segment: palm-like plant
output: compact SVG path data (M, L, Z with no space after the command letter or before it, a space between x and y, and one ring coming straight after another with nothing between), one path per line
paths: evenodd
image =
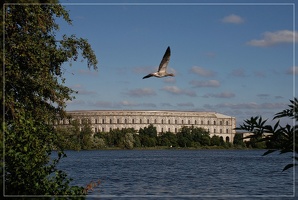
M263 120L261 116L253 117L249 118L251 119L245 120L243 124L236 128L236 130L244 130L252 133L253 134L244 138L255 138L259 142L265 141L267 146L270 149L262 155L267 155L271 153L279 150L281 154L285 153L292 152L294 158L293 162L285 166L283 170L284 171L292 167L296 166L295 160L298 160L298 156L297 155L298 151L298 147L297 143L298 139L297 133L298 127L296 123L298 120L298 99L294 97L294 100L290 100L291 104L290 103L289 108L282 111L278 113L276 113L273 119L288 118L293 119L293 126L289 125L281 126L279 121L276 122L274 126L268 125L266 124L267 120Z

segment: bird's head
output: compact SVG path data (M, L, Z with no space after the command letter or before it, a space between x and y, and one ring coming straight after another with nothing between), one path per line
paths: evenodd
M167 74L167 76L172 76L172 77L176 76L172 73L168 73L170 74Z

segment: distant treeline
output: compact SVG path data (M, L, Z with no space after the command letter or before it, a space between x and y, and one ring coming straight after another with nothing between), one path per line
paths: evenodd
M146 148L170 148L214 148L266 148L265 144L255 143L253 141L243 142L242 134L236 134L233 143L225 142L223 138L215 135L210 138L208 131L202 128L194 127L188 127L184 126L175 134L171 132L164 132L157 136L157 129L151 124L144 128L140 128L138 131L132 128L114 129L109 132L102 132L94 133L88 121L83 121L81 126L78 121L74 120L70 126L66 127L63 126L57 127L59 134L59 143L58 145L64 149L79 150L103 149L112 148L123 149Z

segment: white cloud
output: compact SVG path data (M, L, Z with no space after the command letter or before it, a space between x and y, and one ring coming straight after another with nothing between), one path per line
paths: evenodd
M150 107L155 108L157 107L156 104L152 103L143 103L142 106L146 107Z
M222 98L231 98L235 97L235 94L230 92L221 92L223 93L213 94L207 94L203 96L205 97L209 98L207 97Z
M141 67L135 67L133 68L133 72L137 74L147 74L152 72L156 70L158 68L154 67L145 66Z
M242 109L240 110L247 109L254 109L258 110L262 109L283 109L288 105L284 103L263 103L259 104L254 102L249 102L247 103L222 103L214 105L206 104L205 103L204 107L210 109L210 108L217 109L221 109L225 108L232 109Z
M292 75L298 75L298 66L294 66L289 68L288 68L286 72L287 74Z
M219 87L220 85L219 81L215 80L202 81L192 80L190 83L192 86L196 88L201 87Z
M167 78L163 78L163 82L166 83L176 83L176 79L173 77L165 77Z
M161 103L161 106L164 107L173 107L173 105L169 103Z
M119 105L124 106L129 106L127 107L135 106L139 106L139 104L134 102L124 100L124 101L119 102Z
M266 77L266 72L264 71L255 71L253 72L256 77L258 77L262 78Z
M138 103L131 101L123 100L125 101L122 101L116 104L121 107L153 107L153 108L157 107L156 104L152 103Z
M80 106L85 105L85 101L81 100L74 99L72 100L67 100L66 103L68 105L76 106Z
M169 93L176 95L185 95L193 97L197 96L195 92L194 91L186 90L181 89L175 86L166 86L161 89L162 90L163 90Z
M149 88L139 88L137 89L131 90L125 93L126 94L129 96L136 97L151 96L156 95L155 91L153 89Z
M85 89L84 86L83 86L80 84L76 84L72 86L69 87L78 92L78 95L92 95L97 94L97 92Z
M139 103L131 101L126 100L122 100L124 101L117 102L101 101L89 102L89 106L98 107L100 107L106 109L120 109L124 107L141 107L139 106L147 107L157 108L156 104L152 103Z
M234 14L230 14L232 15L229 15L221 19L223 20L220 20L224 23L240 24L244 22L243 18L242 18L239 16Z
M246 43L249 45L254 46L265 47L274 45L282 43L293 43L295 38L295 42L298 42L298 35L296 31L284 30L278 30L280 31L270 32L266 32L262 34L264 38L260 39L254 39Z
M239 69L235 69L229 74L236 77L246 77L247 76L244 69L240 68Z
M104 101L98 101L94 102L89 102L89 105L92 106L97 107L110 108L114 107L114 104L112 102Z
M212 52L206 52L204 55L207 57L211 58L215 58L216 57L216 53Z
M263 93L261 94L257 94L256 96L260 98L266 98L270 96L271 95Z
M192 72L201 76L206 77L211 77L215 75L215 74L216 73L211 70L204 69L203 67L195 66L194 65L191 69L191 73Z
M178 103L177 106L182 107L194 107L194 104L189 102L187 103Z

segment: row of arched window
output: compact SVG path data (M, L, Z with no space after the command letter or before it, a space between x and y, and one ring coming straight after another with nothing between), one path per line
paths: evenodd
M104 119L98 120L100 119L95 119L95 124L108 124L106 123L113 124L128 124L129 122L129 120L128 119L124 119L124 121L117 119L116 121L112 119ZM194 120L194 123L191 123L191 120L181 120L181 122L179 123L177 119L173 122L176 124L184 124L192 125L205 124L203 120L200 121L200 124L198 120ZM140 119L138 123L141 124L145 123L150 124L150 123L157 124L159 124L158 123L157 119L154 119L154 121L150 120L149 119L145 120ZM161 119L160 124L172 124L170 119L167 120ZM207 125L218 125L218 123L214 120L212 124L209 119L207 122ZM131 119L131 123L134 124L136 124L137 123L135 119ZM219 123L219 125L224 125L224 121L220 120ZM229 121L225 121L225 125L227 126L229 125Z
M166 132L166 131L170 132L174 131L172 132L176 133L178 132L178 128L174 128L172 131L171 128L161 128L161 132ZM103 132L108 131L112 131L112 130L111 126L107 131L104 127L99 128L101 127L95 127L95 130L93 131L97 132L101 131ZM212 133L220 133L220 134L224 133L223 129L219 129L219 132L215 129L214 128ZM226 129L225 132L227 134L229 133L229 129ZM208 132L210 132L210 129L207 129Z

